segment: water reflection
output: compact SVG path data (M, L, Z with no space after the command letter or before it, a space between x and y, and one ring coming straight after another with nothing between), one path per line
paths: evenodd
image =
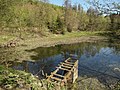
M25 50L28 52L35 52L36 54L37 55L31 56L31 60L37 60L34 62L30 61L26 61L22 63L16 64L16 65L14 64L13 68L21 70L25 70L25 71L33 73L34 75L38 75L40 78L42 75L44 70L44 73L50 74L51 71L55 70L55 68L60 62L64 61L68 54L71 53L78 55L79 63L79 76L82 77L82 76L93 77L97 78L100 82L105 83L105 82L114 83L114 79L116 81L120 80L120 49L118 45L106 43L104 42L98 42L94 43L84 43L68 45L60 45L53 47L42 48L38 48L30 50Z
M40 69L44 71L44 72L49 74L49 73L55 69L55 67L67 57L67 54L72 53L78 55L79 61L79 75L83 75L82 74L81 72L85 70L81 70L81 66L86 66L91 69L95 69L95 70L103 72L107 69L107 72L105 73L112 74L112 72L111 71L116 69L117 72L120 68L120 51L118 51L114 46L110 46L108 43L104 43L104 42L102 43L83 43L71 45L59 45L55 47L39 48L34 49L30 50L25 50L28 52L35 52L38 54L35 56L31 56L31 59L38 60L34 62L27 61L13 67L19 69L21 69L30 72L34 74L38 73ZM119 74L120 74L120 73L116 72Z

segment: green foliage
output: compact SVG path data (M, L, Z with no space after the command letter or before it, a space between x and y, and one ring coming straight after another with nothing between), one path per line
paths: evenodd
M11 10L11 6L13 5L12 1L14 0L0 0L0 26L4 26L5 24L5 26L12 21L13 16L13 12Z
M78 13L78 17L77 17L79 21L78 22L78 29L79 31L83 31L86 30L86 26L87 26L89 22L89 18L85 12L81 11Z
M35 90L37 90L41 88L41 84L40 80L37 79L32 75L28 73L26 73L22 71L16 71L12 69L6 68L2 66L0 66L0 87L6 89L14 89L19 87L20 88L24 88L28 89L31 88Z
M27 73L23 71L14 70L10 68L5 68L5 67L0 65L0 89L3 88L1 89L10 90L18 90L22 89L27 90L57 90L55 89L60 90L64 90L62 89L66 90L64 86L60 86L59 84L56 84L52 82L50 82L46 80L40 80L31 74L29 73Z
M64 31L65 26L64 28L64 22L63 17L58 16L56 20L57 21L53 21L52 24L51 28L50 28L53 33L58 34L64 34L65 30Z
M110 15L111 25L111 30L119 30L120 24L120 14L112 14Z
M85 30L89 31L104 30L109 29L110 21L110 19L106 18L102 17L104 16L94 15L99 12L94 10L94 9L89 8L87 13L85 12L80 4L77 7L77 5L72 6L68 1L69 8L65 7L54 5L44 2L44 0L38 1L40 0L0 0L0 31L4 31L4 28L8 28L8 31L15 32L12 30L16 30L16 32L19 32L19 35L16 35L22 37L22 34L26 32L26 31L32 33L30 32L36 33L42 35L47 32L47 33L51 31L52 33L59 34L64 34L65 32L80 31ZM114 19L114 22L117 22L117 19ZM113 25L116 27L118 26ZM78 7L78 10L77 8Z

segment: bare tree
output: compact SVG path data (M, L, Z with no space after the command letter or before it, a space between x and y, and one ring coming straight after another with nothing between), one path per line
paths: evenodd
M120 14L120 1L118 2L114 0L86 0L88 3L98 9L101 13L102 14L107 14L116 13Z
M65 13L65 17L64 15L65 21L65 25L67 22L68 9L72 7L71 4L70 0L64 0Z

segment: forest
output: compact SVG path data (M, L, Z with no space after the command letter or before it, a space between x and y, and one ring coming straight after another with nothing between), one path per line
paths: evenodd
M65 6L59 6L50 4L47 2L36 0L0 0L0 32L8 32L16 34L21 38L23 33L31 33L29 32L36 33L41 35L45 35L46 33L65 34L65 32L80 31L103 31L118 30L119 28L120 23L119 12L116 14L113 13L109 15L106 15L106 16L99 12L98 9L91 6L89 7L87 11L84 11L83 7L79 4L71 5L71 2L70 4L69 0L63 5Z

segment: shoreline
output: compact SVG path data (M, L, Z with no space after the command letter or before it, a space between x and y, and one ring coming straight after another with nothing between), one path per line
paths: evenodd
M53 34L49 33L44 36L41 37L41 36L36 35L35 37L31 36L27 36L23 38L20 38L12 36L10 36L15 38L11 38L3 40L2 39L2 38L0 39L5 42L1 42L0 44L0 48L9 48L14 47L16 48L24 46L24 47L27 46L25 47L29 46L28 49L30 48L31 50L31 48L40 47L47 47L63 44L71 44L85 42L91 42L101 40L108 40L108 38L104 36L102 36L103 33L107 33L109 32L101 31L103 32L98 31L94 32L89 31L85 32L87 31L80 31L82 32L78 32L66 33L65 35L57 34Z
M50 37L37 38L33 38L24 40L22 40L19 42L19 46L18 46L14 48L10 48L10 49L14 49L16 51L18 56L14 56L14 59L11 58L12 61L13 59L13 63L15 61L16 62L19 61L17 62L21 62L25 60L31 60L30 57L31 55L35 55L38 53L30 52L26 52L26 50L29 50L34 49L38 47L49 47L53 46L53 47L57 45L70 44L74 44L86 42L100 42L98 41L104 42L109 40L109 38L103 36L99 36L95 35L97 36L93 35L95 36L84 36L76 37L68 38L70 37L64 38L60 38L60 36L55 36L50 38ZM106 87L95 78L88 78L85 80L83 80L83 79L87 77L79 77L78 80L81 80L82 79L82 82L83 84L80 84L76 82L74 85L76 85L76 87L79 87L84 89L85 87L83 86L84 83L87 87L88 83L86 83L92 80L94 81L94 85L92 85L97 87L97 85L99 90L101 89L106 90ZM42 83L37 80L39 79L35 79L37 78L32 76L33 79L37 81L31 82L33 83L38 82L39 84L40 85L36 87L42 88L41 86L46 84L43 83L47 83L46 80L43 80ZM26 74L27 75L24 71L23 74ZM15 55L12 53L11 53L11 54ZM19 77L20 79L22 78L20 77ZM31 75L30 78L31 80ZM46 87L48 86L43 86ZM14 60L16 60L18 61L16 61ZM34 59L33 61L35 61ZM101 86L98 86L99 85Z
M37 38L29 40L25 41L27 40L21 42L20 45L21 46L16 47L15 50L19 53L21 58L18 57L18 60L21 61L31 60L31 56L33 56L37 54L33 52L27 52L28 50L35 49L39 47L53 47L57 45L62 45L67 44L65 45L74 44L85 42L92 42L103 41L107 41L108 39L104 37L98 36L80 36L82 37L69 38L63 39L59 39L59 40L54 38L50 38L46 37L47 38L41 38L39 39Z
M61 39L55 38L57 39L53 38L46 37L44 38L39 38L41 39L37 38L34 38L30 40L25 40L20 42L18 47L15 47L18 49L22 47L25 49L31 49L39 47L49 47L58 45L62 45L67 44L65 45L69 44L67 45L71 44L75 44L85 42L91 42L104 41L108 41L108 38L101 36L82 36L80 37L69 38Z
M71 44L75 44L85 42L92 42L103 41L101 42L106 41L108 41L108 38L104 37L104 36L90 35L77 36L67 37L63 35L50 35L52 36L44 37L39 37L22 40L21 40L18 42L16 47L5 48L4 50L4 48L0 48L2 50L4 51L2 52L6 52L4 54L8 56L4 58L7 58L8 60L6 61L19 62L25 61L27 60L31 60L31 56L38 55L34 52L26 52L32 49L35 49L39 47L53 47L57 45ZM3 59L0 60L5 61L7 60L5 59L1 60ZM11 54L8 53L12 52L11 53ZM3 61L2 63L4 63Z

